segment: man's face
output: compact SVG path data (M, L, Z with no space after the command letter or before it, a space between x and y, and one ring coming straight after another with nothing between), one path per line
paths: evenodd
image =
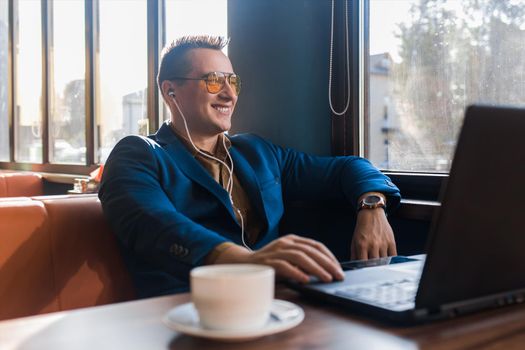
M226 82L223 89L218 94L212 94L207 91L205 80L187 80L185 81L177 81L175 88L176 98L188 124L191 135L205 137L217 135L231 128L231 117L237 101L237 97L234 92L233 88ZM191 64L192 70L184 76L188 78L200 78L211 72L216 72L233 73L233 69L230 61L221 51L210 49L203 49L202 48L189 50L186 55L186 60Z

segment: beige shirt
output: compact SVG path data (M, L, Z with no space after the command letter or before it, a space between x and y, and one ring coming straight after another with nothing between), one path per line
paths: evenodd
M249 198L242 186L235 173L235 165L234 163L233 176L233 186L232 190L233 210L239 225L244 225L244 229L245 241L250 245L255 243L263 228L263 222L252 206ZM216 181L227 191L228 182L230 178L229 170L221 163L205 156L196 151L187 137L178 132L172 127L176 134L189 151L209 173L215 181ZM231 163L224 146L228 149L232 146L229 139L220 133L214 152L210 153L203 150L199 150L205 153L219 159L231 167ZM215 247L215 249L210 253L206 259L206 263L213 263L220 253L234 243L226 242ZM242 221L240 216L238 210L242 215Z

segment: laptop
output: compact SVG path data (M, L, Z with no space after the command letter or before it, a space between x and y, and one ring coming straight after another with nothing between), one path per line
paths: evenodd
M469 106L467 110L455 153L447 185L441 191L441 206L433 217L425 255L409 257L392 257L363 261L342 262L346 280L327 284L314 281L305 285L291 283L291 287L303 293L341 304L351 309L382 320L403 323L416 323L452 317L476 311L525 301L525 109L485 106Z

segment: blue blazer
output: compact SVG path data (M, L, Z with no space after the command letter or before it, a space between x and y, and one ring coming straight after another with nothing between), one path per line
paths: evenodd
M125 137L115 146L106 163L99 194L104 213L122 245L123 254L134 280L139 296L152 296L188 290L189 270L203 263L204 259L217 244L229 241L241 244L241 228L237 222L227 193L189 152L174 133L169 124L164 123L156 134L147 137L135 136ZM359 196L365 192L378 191L387 195L390 209L398 204L400 197L397 187L365 159L357 157L318 157L276 146L253 134L240 134L230 138L232 145L230 150L236 175L252 202L254 208L263 220L264 228L253 248L260 248L279 236L278 227L283 213L285 201L334 200L346 199L354 206Z

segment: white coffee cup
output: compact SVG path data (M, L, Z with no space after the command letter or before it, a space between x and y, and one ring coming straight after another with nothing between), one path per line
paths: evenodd
M271 305L274 297L274 269L268 266L251 264L221 264L197 267L191 271L191 297L199 316L201 326L208 329L219 330L237 330L241 331L261 328L266 324L269 318Z

